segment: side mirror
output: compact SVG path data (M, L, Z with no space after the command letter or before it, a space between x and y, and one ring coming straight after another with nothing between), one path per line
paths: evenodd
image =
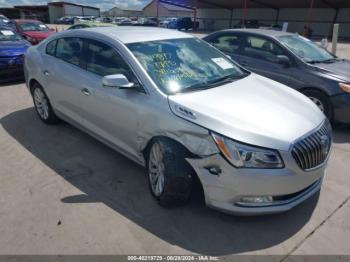
M287 67L290 66L291 62L289 58L287 56L283 55L278 55L276 61L279 64L283 65Z
M55 32L55 29L51 28L49 30L53 32Z
M122 89L129 89L133 87L134 85L134 83L129 82L125 75L121 74L116 74L112 75L108 75L102 78L102 85L105 87L119 88Z

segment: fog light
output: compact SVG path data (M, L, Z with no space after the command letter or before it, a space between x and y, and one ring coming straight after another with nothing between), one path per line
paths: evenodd
M273 202L273 197L271 196L258 196L254 197L242 197L239 202L242 203L269 203Z

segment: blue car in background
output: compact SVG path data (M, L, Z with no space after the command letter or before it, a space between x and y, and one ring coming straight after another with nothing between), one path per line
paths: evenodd
M0 82L6 81L14 79L20 79L24 77L23 71L23 67L24 55L26 51L31 45L28 41L22 38L22 36L17 33L10 28L6 27L0 27Z

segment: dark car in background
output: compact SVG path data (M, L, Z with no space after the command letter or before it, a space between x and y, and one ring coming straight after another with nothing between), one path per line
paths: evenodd
M55 33L55 29L50 29L48 26L41 22L37 20L33 20L17 19L19 20L14 20L16 27L17 31L26 39L34 45L38 44L49 36Z
M24 55L26 51L31 45L29 42L24 39L16 32L6 27L0 27L0 82L4 80L6 81L11 79L19 79L24 77L23 72L23 67Z
M15 26L13 21L10 20L10 19L5 16L0 14L0 27L2 28L6 28L4 27L11 29L11 30L15 30Z
M278 31L257 29L231 29L215 32L203 38L208 42L229 56L244 67L254 72L289 86L301 92L310 98L330 120L334 120L340 122L350 123L350 61L345 59L340 59L321 47L309 40L297 34Z
M139 18L137 23L133 25L144 26L157 26L158 24L158 19L155 17L143 17Z
M199 26L199 22L193 22L191 18L189 17L180 17L175 20L169 21L168 25L167 27L171 29L175 29L180 30L184 29L186 30L196 28L196 30Z
M262 27L266 27L266 25L262 23L255 19L250 19L246 20L241 20L236 24L232 27L237 28L247 28L256 29Z
M75 18L71 16L65 16L63 17L62 17L56 20L55 23L57 24L61 24L70 25L74 24L74 22Z

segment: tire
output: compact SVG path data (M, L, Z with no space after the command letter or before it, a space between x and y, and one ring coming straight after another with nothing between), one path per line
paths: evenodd
M303 94L310 98L319 108L331 122L333 119L333 108L328 96L321 92L316 90L307 90L303 92Z
M46 94L43 89L40 85L39 83L34 83L31 92L35 109L39 117L44 123L49 124L57 124L59 121L59 119L56 115L53 110L50 102Z
M161 206L168 207L185 204L189 200L193 184L195 174L192 168L185 159L189 155L184 148L172 140L164 138L165 139L159 139L153 142L148 150L147 159L147 167L149 186L151 193ZM157 160L157 153L159 158Z

